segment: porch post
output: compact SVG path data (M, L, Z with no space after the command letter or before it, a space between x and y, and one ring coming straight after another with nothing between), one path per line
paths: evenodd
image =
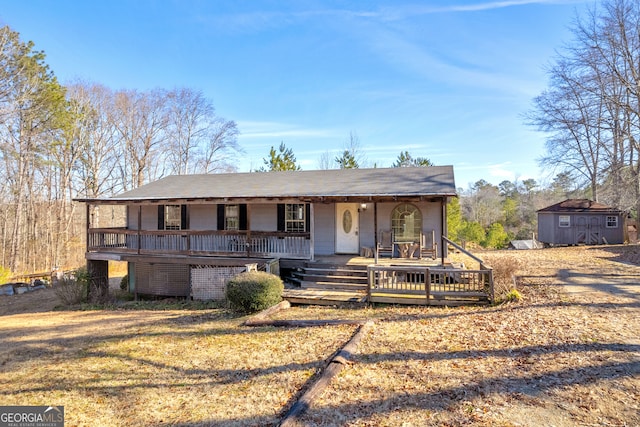
M141 209L141 205L138 205L137 232L137 250L138 256L141 252L141 226L142 218Z
M378 265L378 232L377 234L378 228L377 222L378 217L377 210L377 202L374 202L374 255L374 263Z
M86 206L86 237L85 235L86 241L86 245L85 252L89 252L89 245L90 233L89 231L91 227L90 212L90 203L87 203Z
M441 263L444 267L446 254L448 250L448 245L443 237L448 236L447 223L446 216L447 218L447 210L445 200L446 202L446 197L441 198L441 259Z
M246 245L247 257L251 258L251 227L250 223L251 213L251 204L247 202L246 207Z
M313 262L315 259L315 248L314 250L315 243L314 245L315 239L314 237L315 233L315 214L314 203L310 203L310 231L309 229L310 237L310 258Z

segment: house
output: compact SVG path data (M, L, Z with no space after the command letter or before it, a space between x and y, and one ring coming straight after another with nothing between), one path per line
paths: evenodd
M281 263L293 260L314 260L317 256L373 254L377 261L379 236L382 231L391 231L398 246L391 251L391 256L400 256L401 244L424 241L424 236L430 236L434 248L446 233L446 207L448 199L456 196L453 168L449 166L355 169L189 175L170 176L110 198L77 199L86 204L87 226L86 260L94 280L106 281L109 260L128 261L131 291L145 294L209 298L211 292L220 292L220 285L211 289L211 284L250 266L277 272ZM100 228L98 209L116 205L123 206L126 212L122 227Z
M584 244L588 245L603 244L620 244L625 242L625 216L622 211L588 199L568 199L562 202L544 208L537 211L538 219L538 240L549 245L575 245Z

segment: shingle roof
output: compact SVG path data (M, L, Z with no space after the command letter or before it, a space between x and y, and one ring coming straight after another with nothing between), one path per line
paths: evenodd
M171 199L234 199L285 198L386 197L456 196L453 166L431 166L425 167L357 169L237 173L218 174L176 175L167 177L113 197L101 199L77 199L81 201L135 201Z
M596 213L618 213L621 211L598 202L592 201L588 199L568 199L566 200L539 210L536 212L563 212L567 213L571 212Z

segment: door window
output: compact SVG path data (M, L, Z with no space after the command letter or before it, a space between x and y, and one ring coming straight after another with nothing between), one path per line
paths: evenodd
M351 212L348 208L343 213L342 224L343 230L345 234L349 234L351 232L353 225L353 220Z

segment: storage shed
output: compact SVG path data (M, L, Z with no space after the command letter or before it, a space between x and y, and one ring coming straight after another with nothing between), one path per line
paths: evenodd
M544 208L537 211L538 219L538 240L549 245L573 245L620 244L625 242L625 216L623 211L608 206L588 199L568 199L562 202Z

